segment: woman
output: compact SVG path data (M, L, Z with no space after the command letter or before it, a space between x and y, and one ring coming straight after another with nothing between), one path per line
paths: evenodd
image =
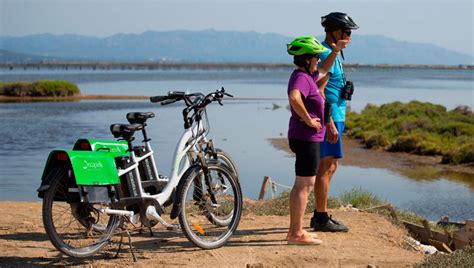
M327 49L314 37L304 36L297 38L287 45L287 52L294 57L294 63L297 67L291 75L288 85L288 94L291 111L289 123L288 137L290 148L296 155L295 169L296 177L294 185L290 193L290 226L287 238L288 244L318 245L322 243L314 234L310 234L301 228L308 195L313 189L319 162L319 147L325 136L324 107L324 100L315 82L320 78L325 75L334 62L338 52L344 46L344 42L339 42L318 70L319 54Z

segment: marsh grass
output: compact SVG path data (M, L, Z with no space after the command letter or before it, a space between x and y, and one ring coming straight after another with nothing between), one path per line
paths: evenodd
M360 209L364 209L376 206L382 205L385 201L373 194L368 191L364 190L361 188L353 188L352 190L342 193L339 198L341 203L345 206L350 204L355 207Z
M333 209L338 208L344 205L351 204L355 207L360 208L366 208L382 204L383 202L381 199L367 191L357 188L355 188L347 192L344 192L339 198L333 197L328 197L328 208ZM260 201L246 202L245 210L259 215L289 215L290 193L286 190L273 199L269 200ZM308 198L308 201L305 213L312 213L314 209L314 195L311 193Z
M444 106L425 102L413 101L407 103L395 102L377 106L369 104L362 110L360 114L352 112L347 114L346 127L349 136L359 139L369 148L382 148L388 151L398 151L424 155L437 155L442 156L442 162L458 164L465 163L474 163L474 115L468 106L460 106L448 112Z
M59 80L39 80L41 81L27 82L0 82L0 95L15 97L67 97L79 95L80 91L78 87L74 84L67 81Z
M461 250L457 250L450 254L445 254L441 255L441 254L430 256L424 259L422 263L415 265L416 268L426 267L474 267L474 245L471 245Z
M273 199L261 201L249 201L245 203L244 208L246 212L250 212L259 215L278 215L282 216L285 215L289 215L290 193L289 191L284 191ZM332 209L337 208L341 206L339 199L332 197L328 197L328 207ZM308 203L306 208L305 213L312 213L314 209L314 195L311 193L308 198Z

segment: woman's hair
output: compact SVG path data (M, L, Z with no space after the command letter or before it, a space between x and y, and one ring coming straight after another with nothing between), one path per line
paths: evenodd
M294 57L294 61L293 61L295 65L299 67L306 68L308 67L308 64L306 60L311 58L315 56L315 55L306 53L306 54L299 55L295 55Z

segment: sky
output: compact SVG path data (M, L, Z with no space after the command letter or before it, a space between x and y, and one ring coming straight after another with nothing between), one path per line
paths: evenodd
M119 33L141 33L146 31L201 30L211 29L227 31L253 31L263 33L277 33L292 37L300 35L323 35L323 30L320 25L320 17L334 11L347 12L361 28L354 35L382 35L401 41L434 44L455 51L474 56L474 0L322 0L318 1L300 0L158 0L0 0L0 36L21 36L41 33L64 34L75 34L104 37Z

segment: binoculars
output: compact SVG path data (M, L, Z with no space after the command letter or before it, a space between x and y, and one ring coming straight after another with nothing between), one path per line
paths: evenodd
M351 100L352 96L352 95L354 92L354 84L350 81L346 81L346 83L344 87L341 92L341 98L345 99L346 100Z

